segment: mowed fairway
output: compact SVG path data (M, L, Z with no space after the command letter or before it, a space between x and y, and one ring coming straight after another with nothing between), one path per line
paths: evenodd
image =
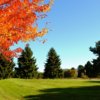
M100 80L90 80L74 79L50 79L25 79L7 79L5 80L0 80L0 100L100 100Z

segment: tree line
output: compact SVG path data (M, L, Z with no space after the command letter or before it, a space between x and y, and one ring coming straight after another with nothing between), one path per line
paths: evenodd
M15 67L15 63L14 63L12 58L9 60L7 60L1 53L0 56L0 79L10 78L14 77L15 78L22 78L26 79L37 78L53 78L51 79L58 78L79 78L77 77L84 78L93 78L97 77L100 78L100 41L99 41L97 42L96 43L95 47L90 47L90 51L94 53L97 57L98 58L91 60L93 61L87 61L87 63L83 66L84 65L79 65L77 69L76 70L73 66L71 69L62 69L61 66L61 61L60 56L59 56L54 48L51 48L48 53L46 62L44 66L44 72L38 72L38 68L36 64L36 59L33 55L33 53L30 47L29 46L28 44L22 52L19 58L18 59L18 67Z

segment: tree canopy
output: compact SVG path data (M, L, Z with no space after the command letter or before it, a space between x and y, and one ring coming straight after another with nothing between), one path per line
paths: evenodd
M40 31L38 31L38 23L36 22L40 17L45 18L45 12L49 11L53 0L51 0L47 3L45 3L45 0L0 0L0 53L1 53L7 57L13 57L17 56L17 53L22 51L21 47L14 50L10 50L9 48L16 43L18 43L18 41L22 41L27 42L25 41L33 40L37 37L41 37L42 36L46 33L47 33L47 29L45 28L44 28Z
M90 47L90 51L97 55L99 58L100 56L100 41L96 42L94 49L93 47Z

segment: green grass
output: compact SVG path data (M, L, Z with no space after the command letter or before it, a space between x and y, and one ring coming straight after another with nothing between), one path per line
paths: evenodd
M74 79L56 79L52 80L48 79L31 79L27 80L23 79L7 79L5 80L0 80L0 100L100 100L100 80L90 80Z

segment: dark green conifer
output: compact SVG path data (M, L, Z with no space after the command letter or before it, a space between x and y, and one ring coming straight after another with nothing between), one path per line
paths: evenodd
M49 52L48 51L48 56L47 60L45 64L44 74L44 78L58 78L62 76L62 71L60 67L61 63L61 61L54 48L51 48Z
M12 59L9 59L9 60L5 58L1 53L0 56L0 79L10 78L13 77L13 69L15 65Z
M37 75L37 71L36 60L34 56L33 58L33 53L30 47L29 48L28 44L22 52L21 55L18 59L18 68L15 68L15 71L16 77L29 79L30 78L35 78Z
M94 48L90 47L90 51L94 53L97 57L97 59L94 59L93 62L93 71L94 77L100 77L100 41L99 41L97 42L96 43L96 44Z

